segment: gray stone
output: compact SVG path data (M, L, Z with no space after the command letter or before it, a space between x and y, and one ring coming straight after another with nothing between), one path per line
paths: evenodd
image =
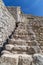
M39 54L35 54L33 55L34 65L43 65L43 55Z

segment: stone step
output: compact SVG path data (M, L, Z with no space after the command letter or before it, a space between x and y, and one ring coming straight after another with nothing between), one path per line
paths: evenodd
M0 65L30 65L32 63L33 59L31 55L23 54L3 54L0 59Z
M25 51L18 51L20 50L16 51L17 50L13 51L12 49L11 53L16 54L27 54L27 52Z
M24 51L20 51L18 50L19 51L14 50L10 51L8 50L4 50L0 53L3 54L26 54L28 53Z
M19 35L16 31L15 35L14 33L12 37L17 38L15 39L22 38L20 39L25 39L36 40L34 39L38 40L40 38L37 38L35 34L28 33L24 34L25 33L19 33Z
M20 39L9 39L8 42L9 44L20 45L26 45L27 47L26 41L19 38Z
M5 47L6 50L12 52L10 53L19 54L29 54L40 53L41 51L39 46L27 46L15 45L16 46L9 44L8 43Z
M17 39L20 38L25 40L30 38L29 37L27 33L26 35L20 34L15 34L14 33L13 38Z
M26 34L31 35L35 35L35 31L34 33L32 29L23 29L19 28L21 29L17 28L15 31L16 34L21 34L28 35Z
M18 47L16 44L16 46L9 44L8 43L5 47L5 49L11 51L11 50L16 51L26 51L27 50L27 46L23 46L19 45Z
M16 38L27 39L25 40L29 39L27 40L31 39L29 40L35 40L36 39L37 41L36 36L37 35L33 35L25 34L26 35L22 34L14 34L13 37Z
M43 65L43 55L41 54L28 55L26 54L3 54L0 58L0 65L37 65L35 64L39 65ZM36 58L37 58L37 59L36 60ZM34 61L34 62L33 63L33 61Z
M15 30L15 34L18 35L28 35L28 31L23 29L17 29L19 30Z
M5 49L11 51L14 47L14 45L8 44L5 46Z
M4 50L0 53L3 54L10 54L10 52L6 50Z
M41 45L35 40L24 40L19 38L17 39L12 38L14 39L9 39L8 42L9 44L20 45L30 46L34 46Z

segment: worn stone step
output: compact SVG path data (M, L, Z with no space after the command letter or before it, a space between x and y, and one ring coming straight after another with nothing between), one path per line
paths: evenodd
M3 54L0 59L0 65L18 65L18 55L10 54Z
M5 47L6 50L13 51L26 51L27 50L27 46L15 45L16 46L9 44L8 43Z
M25 40L30 38L29 37L27 33L26 35L20 34L15 34L14 33L13 38L17 39L20 38Z
M11 51L12 49L13 47L14 49L14 45L8 44L5 46L5 49Z
M41 54L35 54L32 56L33 55L21 54L3 54L0 58L0 65L37 65L35 64L39 65L43 65L43 55ZM36 60L36 58L37 58L37 59ZM38 60L39 60L39 61L38 62Z
M19 51L14 50L10 51L11 50L4 50L0 53L3 54L26 54L28 53L24 51L20 51L18 50Z
M23 52L27 51L27 46L14 46L13 50L16 51L16 50L21 51L25 51Z
M43 65L43 54L36 54L32 55L24 54L3 54L0 58L0 65L37 65L35 64L39 65ZM37 59L36 60L36 58L37 58Z
M27 38L28 39L29 38L33 40L36 39L36 36L34 32L33 31L29 32L28 30L20 29L21 30L16 30L14 34L13 35L14 38L19 38L26 39Z
M41 45L37 42L39 41L33 40L24 40L19 38L17 39L12 38L14 39L9 39L8 42L9 44L20 45L30 46L34 46Z
M28 33L27 29L17 29L16 28L15 33L20 34L28 34Z
M5 47L6 50L12 52L10 53L19 54L29 54L40 53L41 51L39 46L27 46L15 45L16 46L9 44L8 43Z
M26 43L28 43L28 46L39 46L40 45L37 40L27 40Z
M31 40L35 40L36 39L36 35L32 35L26 34L25 35L21 34L14 34L14 36L12 37L17 38L26 39L30 40L29 39Z
M23 54L3 54L0 59L0 65L30 65L32 63L33 59L31 55Z
M28 35L26 34L31 35L35 35L35 31L34 33L32 29L22 29L20 28L19 30L19 28L15 30L15 34L19 34L17 35L21 34Z
M26 44L26 41L19 38L20 39L9 39L8 42L9 44L20 45L26 45L27 46L29 44Z
M27 52L25 51L18 51L20 50L16 51L17 50L13 51L12 49L11 53L16 54L27 54Z
M4 50L0 53L3 54L10 54L10 52L6 50Z

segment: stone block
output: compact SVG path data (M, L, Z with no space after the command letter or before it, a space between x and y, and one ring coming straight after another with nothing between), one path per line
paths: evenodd
M43 65L43 55L41 54L34 54L33 57L33 61L34 61L33 65Z
M5 46L5 49L11 51L14 47L14 45L8 44Z
M2 55L2 57L0 59L0 65L18 65L18 56L12 55L14 54L6 54Z
M18 65L31 65L32 64L32 60L33 60L31 55L29 55L23 54L25 55L20 55L18 61Z
M37 53L41 53L40 47L38 46L29 46L31 47L27 47L27 54L31 54L30 55Z

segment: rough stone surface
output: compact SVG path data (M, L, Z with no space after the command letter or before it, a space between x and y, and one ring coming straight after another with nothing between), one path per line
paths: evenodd
M43 65L43 55L39 54L34 54L33 57L34 65Z
M0 65L18 65L18 57L12 54L13 55L9 54L4 54L0 59Z
M0 46L3 46L1 47L0 48L0 57L1 55L0 60L0 65L43 65L43 17L34 16L30 15L28 15L21 13L20 7L11 7L13 6L9 7L5 7L3 3L2 5L1 3L0 12L1 12L0 15ZM0 0L0 1L2 4L2 0ZM5 41L6 39L6 43Z
M1 10L0 17L0 46L2 46L4 42L4 41L8 38L9 34L10 36L15 27L15 19L14 18L8 10L4 5L1 4L3 4L1 0L0 3L1 3L0 6L0 12Z
M19 60L18 65L31 65L33 59L32 58L30 55L21 55L23 56L19 56L18 62Z
M14 55L14 54L4 54L4 55L2 55L2 57L0 58L0 65L30 65L33 60L31 55L26 55L26 54L24 54L22 55L22 54L16 54ZM15 56L16 55L16 56Z
M14 23L18 21L16 20L20 21L17 19L20 19L20 13L18 13L22 11L20 11L20 7L12 7L14 6L10 7L9 6L7 7L5 6L2 0L0 0L0 46L2 46L5 41L8 37L9 36L11 35L14 30L16 26L14 25L17 23Z
M21 54L3 54L0 58L0 65L8 65L6 64L11 65L43 65L43 55L41 54L35 54L32 56L33 55Z

